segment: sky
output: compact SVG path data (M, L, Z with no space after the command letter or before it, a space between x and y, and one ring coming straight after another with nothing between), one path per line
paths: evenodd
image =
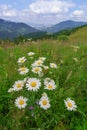
M41 25L48 26L59 23L59 22L68 20L81 21L87 22L87 0L0 0L0 19L3 19L18 22L23 22L33 26L37 25Z

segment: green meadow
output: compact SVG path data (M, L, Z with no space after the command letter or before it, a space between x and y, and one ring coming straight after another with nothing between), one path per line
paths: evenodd
M31 41L23 43L21 43L17 45L13 43L9 42L8 43L4 42L0 44L0 130L87 130L87 27L83 27L72 34L68 37L68 41L60 41L57 39L44 39L35 41ZM26 87L24 85L24 89L20 91L8 92L8 90L12 87L15 82L15 81L22 80L26 77L30 77L41 78L41 82L44 78L48 77L54 80L56 85L56 89L48 91L43 89L44 86L42 82L41 88L42 87L41 89L35 92L31 91L27 91ZM36 74L32 74L31 67L30 65L36 60L40 57L46 57L46 61L43 63L47 66L49 66L49 71L44 73L43 77L38 77L38 75ZM45 91L49 97L50 102L51 106L49 109L45 110L41 108L40 107L40 106L35 104L36 101L40 99L41 96ZM29 72L25 75L20 75L18 71L19 66L17 62L19 58L25 56L27 60L27 62L23 65L29 68ZM16 98L20 96L21 95L28 98L29 100L26 107L22 109L18 109L14 102ZM65 99L69 98L76 102L77 107L76 111L69 111L65 105L64 100L67 100ZM35 54L32 59L29 58L28 53L29 52L34 52ZM55 63L57 66L57 68L50 68L50 63ZM35 108L32 110L28 109L31 105Z

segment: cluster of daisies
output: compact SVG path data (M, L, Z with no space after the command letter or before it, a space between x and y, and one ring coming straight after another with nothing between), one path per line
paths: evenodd
M19 91L20 91L24 88L25 88L29 91L31 91L38 92L41 87L44 86L44 91L45 89L51 91L57 88L56 84L54 80L50 78L41 78L40 80L40 77L44 76L44 71L50 70L49 69L49 68L53 69L57 69L58 66L54 63L50 63L50 65L48 66L44 65L44 63L46 59L46 57L39 57L39 59L35 61L30 65L30 69L24 66L24 63L28 62L26 61L28 60L24 57L20 57L22 58L19 58L17 62L20 67L19 67L18 71L20 75L24 75L28 74L28 75L30 77L26 77L22 80L15 81L15 82L12 87L12 88L9 89L8 92ZM44 92L38 102L38 105L45 110L49 109L51 106L50 101L48 95ZM15 98L15 105L20 109L24 108L28 105L27 104L28 99L26 97L20 96L19 97L18 96L16 100ZM68 110L76 110L77 107L74 101L69 98L66 98L68 99L64 100L66 106ZM28 71L31 71L30 74L31 72L36 74L39 75L39 78L33 77L32 78L28 73L30 72ZM31 58L29 59L33 59L33 56L36 54L33 52L29 52L28 55Z

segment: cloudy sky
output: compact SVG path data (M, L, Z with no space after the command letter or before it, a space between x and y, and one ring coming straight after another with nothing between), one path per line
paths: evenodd
M65 20L69 20L82 21L86 21L87 23L87 0L0 0L0 18L2 18L8 20L19 22L24 22L28 24L37 24L50 25L58 23Z

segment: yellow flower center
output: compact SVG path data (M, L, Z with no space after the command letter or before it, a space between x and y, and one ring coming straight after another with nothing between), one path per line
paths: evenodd
M39 61L36 63L40 65L40 64L43 62Z
M51 89L54 87L52 85L48 85L48 88Z
M47 100L43 100L42 103L43 105L47 105Z
M17 86L17 88L20 88L21 87L21 83L18 83Z
M35 71L38 72L39 70L39 68L35 68Z
M72 107L74 105L70 102L66 103L68 104L68 107Z
M31 86L34 87L36 87L37 83L34 81L35 82L31 82Z
M54 63L53 65L52 63L52 67L55 67Z
M24 59L21 59L22 64L24 61Z
M20 105L23 105L24 104L24 100L22 98L19 102Z
M24 67L19 69L22 71L25 71L25 68Z

